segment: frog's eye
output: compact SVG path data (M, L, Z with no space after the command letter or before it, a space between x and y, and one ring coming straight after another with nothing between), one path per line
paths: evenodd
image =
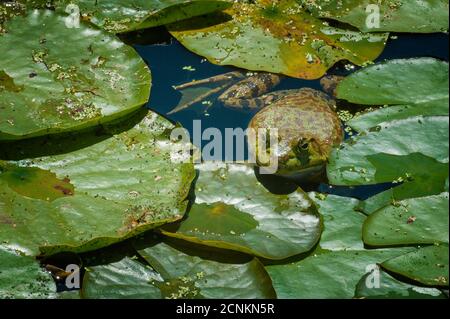
M298 144L297 147L301 150L308 150L310 145L310 140L306 138L301 138L303 139L300 139Z
M300 148L303 150L307 150L309 147L309 143L307 142L302 142L304 143L300 144Z

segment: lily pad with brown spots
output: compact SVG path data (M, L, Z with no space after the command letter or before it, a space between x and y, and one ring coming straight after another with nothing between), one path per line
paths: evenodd
M39 168L31 167L31 168L14 165L11 164L7 165L0 163L1 178L7 182L9 188L26 197L49 201L52 201L65 196L72 196L74 193L74 186L70 183L70 179L66 177L62 179L58 179L54 173L47 170L43 170Z
M151 78L148 67L135 51L114 36L84 23L77 28L68 24L65 17L48 10L34 10L23 16L17 16L7 21L4 26L6 32L0 36L0 140L16 140L50 134L72 131L95 126L124 116L131 113L146 103L149 97Z
M179 144L170 140L168 135L174 126L168 121L157 114L144 110L117 124L105 126L100 130L80 132L62 136L42 138L0 144L0 178L0 240L5 246L28 255L48 255L62 251L81 252L92 250L109 245L166 223L182 219L187 206L187 195L195 174L192 164L171 161L171 154L177 150Z

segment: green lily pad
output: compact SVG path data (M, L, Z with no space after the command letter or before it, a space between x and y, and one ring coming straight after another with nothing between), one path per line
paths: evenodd
M276 298L270 279L262 264L257 259L253 259L237 262L233 259L228 258L227 253L222 254L177 244L173 242L143 241L138 239L136 245L139 253L148 264L127 257L115 263L90 267L84 279L82 294L83 298L102 298L191 299L214 298Z
M379 64L370 66L354 73L343 80L337 87L337 95L338 99L344 99L356 104L373 105L385 105L386 107L362 114L349 121L347 124L357 131L363 131L389 121L404 119L413 116L419 116L448 115L449 91L449 70L448 63L430 58L417 58L413 59L392 60ZM421 77L421 81L416 80Z
M24 17L20 16L9 20L5 25L7 32L0 37L0 105L3 114L0 120L0 140L17 140L42 135L72 131L104 123L131 113L147 102L149 97L151 77L147 66L135 51L114 36L82 23L79 28L67 28L65 18L51 11L35 10Z
M50 274L41 269L37 261L33 257L22 256L17 252L7 248L4 245L0 245L0 299L31 299L56 298L56 286L53 279Z
M438 242L449 242L449 203L448 192L443 194L433 196L409 199L397 202L396 204L387 206L370 215L364 223L363 232L363 239L366 244L372 246L386 246L397 245L420 244L432 244Z
M440 290L433 288L429 288L417 286L402 282L394 278L384 271L379 271L378 275L379 281L379 286L375 287L368 287L367 282L371 280L372 273L369 273L363 276L356 287L355 294L355 298L364 299L447 299L445 295Z
M16 16L25 15L28 10L35 9L50 9L52 5L52 1L44 0L4 0L0 2L0 35L6 32L6 29L4 27L4 23L9 20Z
M207 163L198 166L200 173L195 189L196 199L187 216L181 223L167 225L161 229L163 234L192 242L215 247L234 250L270 259L282 259L308 251L316 244L320 237L321 231L321 220L313 203L305 193L299 189L294 193L287 195L276 195L269 192L255 177L254 169L248 165L213 163Z
M394 194L395 188L391 188L387 190L377 194L365 200L360 202L357 209L366 215L369 215L388 205L395 204L396 200Z
M361 229L366 216L356 210L360 203L357 199L332 195L327 195L315 193L309 193L310 198L314 200L323 219L324 228L319 245L322 249L331 251L346 250L363 250L364 246L361 240Z
M418 197L426 196L421 189L417 184L410 182L400 185L377 194L359 203L357 210L367 215L370 215L385 207L390 205L397 206L402 199L408 199ZM428 184L428 187L424 186L426 185L423 181L421 185L426 192L435 189L437 193L442 192L449 192L445 185L447 185L446 183L442 189L440 182L436 185L437 184L432 184L437 180L442 180L442 178L437 175L430 175L430 179L433 183Z
M422 116L442 116L449 114L448 100L446 101L442 101L426 103L405 105L399 105L387 106L368 112L358 115L346 123L349 126L353 129L360 132L368 130L386 122L404 119L411 117Z
M375 2L368 0L346 0L340 1L318 0L301 0L316 17L333 19L342 22L350 24L366 32L375 32L386 31L416 33L422 33L443 32L448 30L449 10L449 2L445 0L387 0ZM369 5L374 5L378 7L379 17L379 26L375 26L367 21L371 22L374 11Z
M40 252L47 255L63 251L83 252L106 246L163 224L181 219L187 207L187 195L195 173L192 164L180 164L171 160L171 155L179 147L178 142L172 142L169 138L170 130L174 127L169 121L154 113L143 110L120 124L105 126L102 131L92 131L59 137L35 139L1 145L0 158L18 159L13 161L0 161L0 242L30 255L36 255Z
M315 79L320 78L331 67L340 60L348 60L358 65L362 65L377 58L383 49L387 38L387 34L368 34L331 27L325 22L310 15L294 0L275 1L257 0L251 2L235 1L233 7L223 12L190 19L168 26L169 32L188 49L207 58L210 62L221 65L231 65L251 70L285 74L296 78Z
M358 71L347 77L338 84L337 91L338 98L345 99L353 103L372 105L379 105L388 104L393 105L430 102L447 100L449 95L448 81L448 74L449 70L448 63L432 58L414 58L410 59L396 59L369 66ZM423 77L425 81L421 82L416 81L418 75Z
M349 299L354 296L355 288L362 276L368 272L370 268L387 259L398 256L410 250L403 248L402 249L347 251L337 251L310 256L300 261L283 265L273 265L265 267L272 279L273 285L279 298L288 299Z
M68 300L74 300L81 299L80 292L79 290L72 290L70 291L64 291L57 293L57 299Z
M444 191L445 185L448 175L448 117L412 117L406 119L385 123L377 129L352 138L331 154L327 171L330 183L337 185L361 185L393 182L399 185L392 190L395 200L439 194Z
M121 299L128 298L132 299L145 298L149 298L158 299L162 297L158 287L151 284L151 282L163 280L155 271L153 271L150 267L128 257L124 257L123 259L110 264L91 267L86 269L86 273L84 277L82 295L83 298L94 298Z
M449 249L448 245L433 245L387 260L381 264L382 267L391 272L404 276L424 285L437 286L449 286Z
M159 26L185 19L225 9L231 6L231 3L225 0L135 0L131 2L127 0L94 1L90 0L56 0L56 7L64 12L68 4L72 4L77 5L83 18L103 29L113 33L122 33L146 28Z

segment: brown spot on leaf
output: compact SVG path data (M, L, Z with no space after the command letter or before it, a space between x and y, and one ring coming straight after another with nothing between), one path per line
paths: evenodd
M55 189L60 191L66 196L73 196L73 191L71 189L63 187L64 186L59 185L55 185L54 187Z
M0 224L12 225L14 224L14 220L12 220L9 216L5 215L2 215L0 212Z
M19 86L15 84L13 78L10 77L5 71L1 70L0 71L0 92L4 91L4 90L12 92L18 92L23 91L24 87L23 86Z
M411 224L415 222L417 218L415 217L417 216L410 216L409 218L408 216L407 223L407 224Z
M154 220L156 214L153 210L148 207L142 207L138 206L130 210L127 214L124 221L124 226L120 229L118 231L119 234L122 235L131 231L138 227L147 223Z
M0 175L0 179L5 180L10 188L17 193L26 197L48 201L53 201L59 198L67 196L73 196L75 191L74 186L70 183L70 179L66 177L62 180L57 177L55 173L35 167L21 167L14 165L7 165L2 167L2 174Z

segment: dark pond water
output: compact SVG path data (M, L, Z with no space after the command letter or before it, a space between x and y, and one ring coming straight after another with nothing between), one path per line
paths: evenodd
M149 108L165 115L179 103L181 96L180 92L174 90L172 86L188 82L194 79L200 79L232 71L232 67L223 67L211 64L201 57L190 52L161 29L161 38L164 43L154 45L134 44L135 48L150 67L153 75L153 83ZM422 57L433 57L448 61L449 55L448 34L417 35L401 34L394 34L389 41L383 53L376 61L382 61L386 59ZM224 107L216 101L205 113L205 106L199 103L184 111L168 116L173 121L181 123L193 135L193 120L201 120L202 129L213 127L217 128L224 133L225 128L239 128L246 129L253 114L241 112ZM313 186L311 190L318 190L322 192L365 199L390 187L389 184L350 188L346 187L338 187L323 184ZM320 90L319 80L313 81L285 78L276 90L308 87ZM345 67L345 63L339 63L329 71L329 74L345 75L349 73ZM141 43L146 41L145 34L140 39ZM214 96L207 99L214 101Z

